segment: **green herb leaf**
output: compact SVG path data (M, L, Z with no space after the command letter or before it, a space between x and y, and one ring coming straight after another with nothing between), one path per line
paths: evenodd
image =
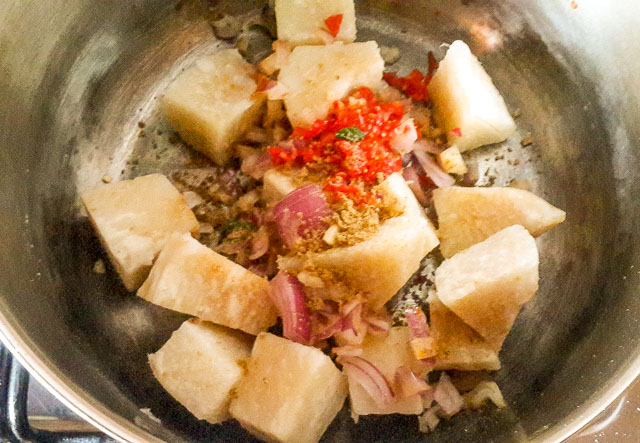
M226 236L237 230L243 230L254 231L258 228L253 224L249 222L242 221L236 220L232 220L222 227L221 232L222 236Z
M338 138L353 142L361 141L367 134L356 127L350 126L352 127L346 127L339 130L335 135Z

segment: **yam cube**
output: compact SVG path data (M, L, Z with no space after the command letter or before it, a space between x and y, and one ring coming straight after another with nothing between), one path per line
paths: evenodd
M318 349L300 344L268 333L261 333L256 339L248 364L247 374L237 387L237 397L233 399L230 408L230 413L244 427L257 437L269 441L296 442L317 442L342 407L347 394L347 381L328 356Z
M291 53L286 64L281 67L278 79L289 91L284 100L288 118L294 127L310 127L316 120L325 118L332 103L343 98L352 90L358 87L368 87L374 89L380 88L384 64L375 41L347 44L334 44L322 46L297 46Z
M538 236L565 220L565 212L553 206L534 194L525 190L508 187L451 187L434 190L433 194L435 208L438 216L439 228L438 234L441 241L441 253L447 258L485 239L506 227L516 224L522 225L534 236Z
M255 72L255 68L243 60L237 49L226 49L197 60L194 65L180 74L168 88L163 97L162 104L166 116L172 126L185 141L219 165L224 165L233 155L232 144L251 126L258 121L262 114L264 94L254 94L257 87L255 80L251 77Z
M435 280L439 300L477 332L496 350L500 349L522 305L533 297L538 287L538 270L539 260L537 247L534 239L525 228L519 225L514 225L503 230L444 261L436 271Z
M356 22L354 0L275 0L275 9L278 39L288 41L295 45L303 45L324 44L323 39L318 36L318 30L322 29L328 31L325 19L337 15L343 15L339 30L335 37L339 40L349 44L356 39Z
M268 281L201 244L196 240L187 235L176 235L171 237L161 252L147 280L138 291L138 296L160 306L255 335L276 323L277 312L270 299Z
M448 370L454 369L463 371L482 370L499 370L501 365L496 351L475 331L436 298L430 302L430 323L431 335L434 339L437 352L435 369Z
M168 392L197 418L212 423L222 422L231 418L228 410L234 387L244 374L245 359L249 357L251 346L251 338L239 332L192 318L182 324L160 350L148 356L149 362L155 377Z
M428 86L428 93L434 105L434 117L439 126L447 133L447 138L450 145L454 144L463 152L484 145L503 141L515 131L516 127L502 97L483 67L464 42L458 40L452 43Z
M296 274L304 268L328 271L332 275L342 275L347 285L357 291L368 294L367 303L375 309L379 309L404 285L411 275L417 271L423 257L439 244L435 230L404 180L399 174L392 174L382 185L386 200L404 208L404 212L399 216L388 219L381 224L378 231L370 238L352 246L336 247L320 252L280 257L279 262L280 269Z
M466 174L468 170L463 158L457 146L452 146L442 151L444 152L439 153L437 157L438 163L444 171L450 174L462 175Z
M390 383L394 382L396 370L401 366L405 366L410 369L415 369L420 363L414 357L409 344L410 338L409 328L405 326L391 328L387 336L378 336L368 335L364 340L361 357L376 366ZM372 414L383 415L395 413L409 415L416 415L423 413L423 403L419 393L393 402L383 409L379 408L371 396L359 384L349 382L349 392L351 409L354 414L361 415L368 415Z
M154 174L134 179L113 183L85 192L81 197L90 219L117 272L120 276L127 290L134 291L143 283L148 274L154 260L172 233L195 233L199 226L194 214L189 208L185 199L164 175Z

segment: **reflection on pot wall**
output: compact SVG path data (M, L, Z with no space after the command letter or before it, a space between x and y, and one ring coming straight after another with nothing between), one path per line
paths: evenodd
M3 165L0 222L0 316L3 338L30 369L114 433L148 439L145 430L165 440L212 437L241 438L237 425L220 428L202 425L175 404L155 382L146 364L146 354L156 351L185 317L148 304L124 291L111 271L104 275L90 272L102 252L78 203L78 192L98 184L104 175L122 179L152 171L164 172L201 161L170 141L165 123L158 112L157 98L170 79L193 58L228 44L216 41L207 18L222 6L247 15L260 2L185 2L181 8L164 1L105 2L53 1L36 4L11 0L0 5L0 159ZM384 45L400 47L401 57L394 68L426 67L428 49L443 57L441 43L460 38L470 43L512 110L520 110L519 133L503 145L481 149L476 155L482 180L526 179L536 192L568 212L565 224L541 238L541 288L536 298L523 311L501 354L503 368L496 376L511 410L456 418L433 435L435 439L462 440L469 432L477 438L526 436L547 439L567 436L617 395L636 374L639 303L638 232L633 223L640 209L632 197L639 192L638 155L640 89L638 85L638 7L633 1L605 2L581 0L575 10L570 2L476 1L463 5L457 1L396 2L357 1L359 40L374 38ZM415 438L412 418L394 417L352 427L348 411L341 414L327 436L331 439ZM139 411L149 407L163 422L161 426ZM505 161L517 159L520 164L504 176ZM519 140L531 134L535 143L524 149ZM145 137L140 137L139 120L146 123Z

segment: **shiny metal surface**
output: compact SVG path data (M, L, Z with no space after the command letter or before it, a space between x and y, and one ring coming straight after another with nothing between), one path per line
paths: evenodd
M222 9L248 19L261 2L70 1L27 2L10 0L0 3L0 190L0 337L34 375L86 419L124 441L231 439L247 438L237 425L207 426L195 420L156 384L146 363L146 354L157 350L185 317L149 304L125 292L111 271L102 276L91 272L94 261L104 257L78 203L78 193L99 183L105 174L118 179L205 161L174 142L157 108L157 98L169 80L195 57L229 43L217 41L207 19ZM513 111L519 110L519 134L501 145L476 151L483 184L503 184L512 179L526 180L533 190L568 212L566 223L541 237L541 288L535 299L525 307L500 356L504 367L496 376L510 407L509 411L462 415L442 424L433 435L419 436L414 417L366 418L353 427L347 412L341 413L327 433L327 440L411 440L440 441L523 440L555 441L567 438L618 396L640 371L640 266L639 193L640 87L640 29L637 25L640 7L635 1L578 0L574 10L569 1L357 1L360 40L374 38L382 44L399 47L403 55L394 68L427 67L427 50L443 55L441 43L460 38L470 43ZM520 138L533 135L534 145L521 147ZM252 44L260 51L260 38L253 29ZM161 424L140 411L149 407Z

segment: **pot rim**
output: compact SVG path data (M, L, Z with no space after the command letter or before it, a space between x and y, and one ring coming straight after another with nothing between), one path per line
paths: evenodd
M158 442L162 441L132 422L103 407L94 404L75 390L72 381L70 385L57 370L38 357L15 328L11 326L4 313L0 311L0 340L11 353L36 380L72 411L98 429L111 437L121 441L135 443ZM598 397L585 408L581 408L568 415L562 422L549 429L533 435L531 441L537 442L564 441L584 427L625 391L640 374L640 354L634 358L614 377L615 381L604 387L602 392L595 393Z
M117 440L130 443L163 442L132 422L93 402L80 393L78 388L73 386L73 382L70 383L64 380L64 376L55 368L37 356L20 334L17 329L11 326L4 313L0 311L0 340L7 348L12 355L29 373L33 377L53 395L76 414L84 420L109 436Z

